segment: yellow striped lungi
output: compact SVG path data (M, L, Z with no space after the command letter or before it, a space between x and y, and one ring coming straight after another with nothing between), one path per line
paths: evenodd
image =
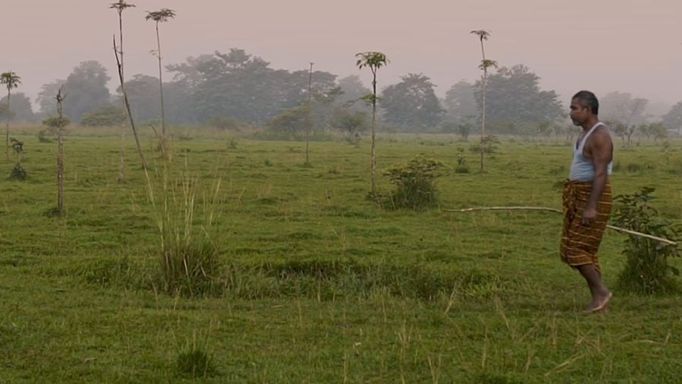
M598 272L600 269L597 252L609 219L612 207L612 198L610 182L606 184L597 206L597 216L590 225L582 225L582 215L589 199L592 187L592 182L565 181L562 199L564 218L560 249L560 254L563 261L572 267L576 267L582 265L593 264Z

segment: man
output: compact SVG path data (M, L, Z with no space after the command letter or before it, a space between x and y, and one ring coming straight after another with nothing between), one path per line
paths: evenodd
M588 91L581 91L573 96L570 107L570 116L574 124L582 127L582 132L573 149L573 159L569 179L564 186L563 199L564 222L560 250L562 260L572 267L577 269L587 282L592 298L586 312L593 313L605 310L612 295L602 280L597 252L611 212L612 198L609 177L611 172L613 155L613 145L608 129L598 118L599 103L595 95Z

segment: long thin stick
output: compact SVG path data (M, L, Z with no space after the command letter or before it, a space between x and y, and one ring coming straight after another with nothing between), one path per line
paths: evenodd
M129 102L125 88L125 83L123 75L123 69L122 62L120 61L118 49L116 44L116 40L114 35L113 43L113 47L117 64L120 85L124 103L136 144L139 156L141 160L144 171L148 179L148 166L143 154L134 121Z
M562 211L558 209L552 208L543 207L523 206L514 206L510 207L498 206L494 206L492 207L477 207L455 210L457 209L446 209L443 211L450 212L469 212L480 211L503 210L528 210L545 211L549 211L558 213L562 213Z
M493 207L477 207L461 209L445 209L446 212L457 212L461 213L481 211L510 211L515 210L538 211L543 211L559 213L563 213L563 211L555 208L526 206L512 206L508 207L498 206ZM676 242L663 238L639 232L611 225L607 225L607 228L623 233L646 238L670 245L677 245Z
M147 184L148 195L151 203L154 207L155 201L151 180L149 175L148 166L143 153L137 132L128 97L125 87L125 84L123 72L123 64L119 57L119 52L116 43L115 35L113 38L113 48L117 64L117 70L120 83L120 87L123 98L124 104L135 141L138 153L142 164Z

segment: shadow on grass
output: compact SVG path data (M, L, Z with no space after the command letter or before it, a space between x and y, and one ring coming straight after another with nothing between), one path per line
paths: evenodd
M295 297L308 297L323 301L357 297L364 298L379 294L388 294L395 297L408 298L429 302L456 297L462 299L477 299L490 298L513 291L514 282L490 271L474 270L461 271L451 267L441 267L418 264L367 263L351 259L326 261L311 259L261 263L252 265L233 263L223 265L219 273L211 277L210 288L199 290L200 294L190 294L185 290L174 293L183 296L206 296L251 299ZM87 283L104 287L138 290L159 290L158 267L134 262L125 257L84 261L75 268L54 273L76 276Z

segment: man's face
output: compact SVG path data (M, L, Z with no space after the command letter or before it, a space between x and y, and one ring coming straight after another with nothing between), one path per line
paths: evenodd
M572 99L570 107L570 117L575 126L579 126L586 122L590 114L590 110L589 107L585 106L580 100L576 99Z

